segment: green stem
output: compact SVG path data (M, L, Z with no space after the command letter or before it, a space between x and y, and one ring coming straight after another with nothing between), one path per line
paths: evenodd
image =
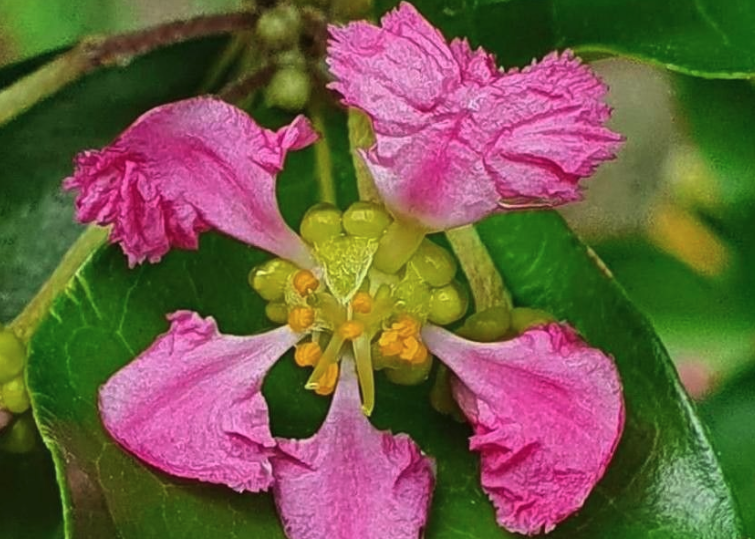
M486 247L473 226L466 226L446 231L446 235L460 263L462 270L466 274L475 303L475 308L477 312L501 305L512 307L512 300L510 294L506 288L501 275L495 265Z
M244 12L200 17L193 19L168 23L144 30L107 37L92 37L84 39L80 44L37 70L0 91L0 126L4 125L39 102L52 95L84 75L99 68L124 65L136 57L161 47L201 37L225 33L251 27L257 17L256 13Z

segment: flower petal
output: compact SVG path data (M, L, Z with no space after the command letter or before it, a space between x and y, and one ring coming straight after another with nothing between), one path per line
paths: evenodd
M194 98L158 107L141 116L109 146L100 151L85 151L77 156L75 174L64 181L64 189L78 191L76 202L78 221L112 226L111 242L120 243L132 266L145 260L156 262L173 247L196 250L200 233L214 228L246 243L267 250L304 266L312 264L309 252L304 243L284 222L277 205L275 194L275 176L282 168L287 151L306 147L318 138L305 117L297 117L292 124L274 132L262 128L240 109L213 98Z
M275 477L274 494L287 535L292 539L417 539L426 522L434 480L434 468L432 460L425 456L409 437L375 430L363 414L353 360L349 357L342 361L341 378L332 402L328 417L317 434L308 440L279 440L279 454L273 461Z
M242 337L221 335L212 317L204 319L191 311L179 311L168 316L172 327L136 359L118 372L101 388L99 406L104 426L118 442L140 459L172 475L226 485L238 491L256 491L268 489L273 479L269 458L275 446L269 427L268 411L261 389L264 376L273 363L300 338L286 326L261 335Z
M596 483L603 475L616 449L624 425L624 409L621 386L616 369L610 357L584 343L568 325L552 324L531 329L511 341L484 344L467 341L439 327L429 326L423 330L423 337L430 350L444 361L458 377L453 386L455 398L475 431L469 442L471 449L480 452L482 465L481 482L497 509L498 522L511 531L530 534L550 531L558 523L580 508Z
M331 86L343 95L345 103L365 111L372 119L377 143L363 155L385 204L395 215L436 231L476 222L490 214L512 208L553 206L580 199L578 180L593 173L598 164L613 157L622 138L602 126L611 112L603 100L607 88L568 51L561 55L554 54L520 72L501 73L496 67L494 57L481 49L473 52L466 41L455 40L449 44L411 5L405 3L382 19L382 29L362 22L332 29L328 61L336 80Z

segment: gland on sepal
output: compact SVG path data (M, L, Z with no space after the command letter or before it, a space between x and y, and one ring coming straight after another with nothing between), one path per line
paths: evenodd
M517 335L522 333L531 328L555 322L557 321L555 317L549 313L545 311L537 309L525 307L516 307L511 312L511 327L513 332Z
M0 326L0 385L8 382L22 373L26 359L26 354L25 347L11 329Z
M473 314L467 318L462 327L458 329L457 333L461 336L468 339L479 342L494 342L503 340L511 333L512 319L512 313L508 306L504 305L499 305Z
M343 234L342 217L342 212L330 203L320 203L308 209L304 216L300 225L300 234L304 240L313 245L317 243L321 243Z
M261 297L267 301L279 301L283 299L286 287L290 278L298 269L296 265L284 259L275 258L252 270L249 274L249 282L252 287Z
M388 367L384 369L387 378L393 383L400 385L418 385L427 380L431 371L433 362L433 356L428 354L425 360L419 363L412 363L404 361L392 367Z
M343 216L343 226L346 231L350 235L377 239L381 237L392 220L389 214L382 206L366 201L359 201L352 204L346 211Z
M466 314L469 304L469 298L466 290L458 282L452 282L444 286L432 289L429 306L428 319L435 324L444 325L450 324L459 320Z
M0 386L0 401L6 409L15 414L21 414L30 408L30 402L25 383L22 374Z
M445 249L428 239L424 239L408 263L426 283L433 287L442 287L450 283L456 274L457 268L457 263L451 254Z

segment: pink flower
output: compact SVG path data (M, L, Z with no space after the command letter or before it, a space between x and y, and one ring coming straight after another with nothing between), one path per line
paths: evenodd
M119 243L132 264L158 260L173 247L196 249L199 234L212 228L284 258L297 266L274 301L285 302L289 324L264 334L244 337L221 334L213 320L185 310L169 315L170 329L101 387L99 407L105 428L123 447L148 464L176 476L225 485L240 492L272 489L286 533L292 539L417 539L426 525L435 480L433 463L408 436L376 431L367 419L374 402L372 346L378 344L384 353L417 364L427 361L428 349L454 371L453 395L472 426L471 449L481 454L483 487L496 507L499 524L513 531L532 534L548 530L580 508L610 462L622 432L624 412L620 382L611 358L583 342L566 323L532 328L508 341L485 344L468 341L403 310L406 304L369 291L356 309L352 299L367 275L378 241L342 234L329 259L326 244L309 245L284 223L275 199L275 175L282 167L286 152L312 143L317 136L303 117L276 132L266 131L240 110L208 97L165 105L143 115L105 150L82 153L65 187L78 190L77 215L80 220L112 226L111 242ZM438 189L452 198L463 192L467 202L447 215L457 225L492 211L486 194L551 197L565 200L574 193L563 181L564 166L579 175L595 165L601 150L587 150L581 142L591 125L598 138L616 141L589 118L608 115L600 102L582 99L591 92L602 95L583 68L556 58L520 76L497 74L484 52L471 53L461 41L449 47L407 4L383 21L390 33L359 22L339 32L356 32L349 45L354 51L338 50L336 65L350 65L354 75L337 83L340 90L372 104L379 144L365 155L373 171L391 168L391 181L376 174L377 184L394 212L440 229L449 226L424 199ZM315 367L307 387L327 394L337 384L328 417L316 435L306 441L273 438L261 388L268 370L287 350L310 335L313 341L297 348L297 361ZM535 70L545 88L559 87L548 77L562 69L580 89L578 103L527 116L543 104L538 100L518 109L511 104L505 119L469 109L471 103L502 104L497 89L521 87L526 95L533 91ZM437 185L414 174L425 166L438 167L438 161L424 159L413 137L431 144L431 155L449 157L444 148L455 148L453 164L435 170ZM502 151L481 153L472 131L487 135L513 128L518 137L490 142ZM507 180L481 173L463 187L454 180L469 172L468 166L521 175ZM503 159L518 152L537 159ZM316 339L329 332L325 352ZM366 53L375 54L374 65L362 61ZM514 114L525 115L514 127L510 121ZM394 150L393 165L384 157ZM331 275L328 259L339 271Z
M493 56L480 49L472 51L466 41L455 39L449 44L409 3L382 17L382 28L360 21L341 28L332 27L327 60L336 79L330 86L342 95L344 103L364 111L372 120L377 143L361 154L387 207L400 219L417 223L434 232L475 222L492 213L513 208L553 206L581 199L578 181L592 174L600 163L611 158L623 139L603 126L611 112L603 100L607 87L568 50L560 55L554 53L520 71L500 72Z

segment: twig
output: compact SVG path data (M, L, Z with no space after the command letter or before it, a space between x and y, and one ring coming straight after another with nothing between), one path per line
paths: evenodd
M176 21L144 30L107 37L92 37L84 39L80 44L32 73L0 91L0 127L40 101L52 95L80 77L99 68L126 64L134 58L161 47L207 36L221 34L251 27L258 16L256 12L243 12L210 16L205 16L183 21Z
M233 104L237 104L246 98L252 92L266 85L275 72L275 65L269 64L260 69L235 81L230 83L220 90L216 95L223 100Z

